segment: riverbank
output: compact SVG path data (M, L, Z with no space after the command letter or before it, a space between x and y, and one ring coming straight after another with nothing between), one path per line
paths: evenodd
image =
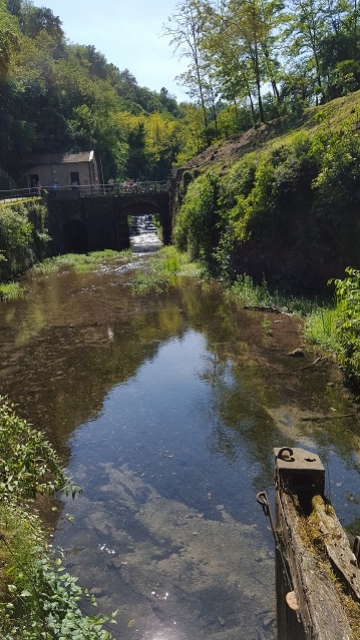
M259 128L231 138L223 143L207 150L179 169L176 180L178 202L173 238L181 250L189 250L194 258L201 258L211 274L233 282L239 274L248 273L258 285L264 277L270 286L291 294L312 296L325 294L329 278L344 278L345 267L360 268L358 209L360 189L360 153L358 119L360 91L323 105L306 110L299 119L281 118Z
M99 597L99 607L108 614L119 607L116 637L146 637L150 623L153 636L176 622L180 630L175 640L202 635L219 639L239 638L243 628L247 640L266 628L268 637L274 627L273 607L268 604L273 565L273 542L255 505L254 491L272 488L272 447L312 441L314 449L327 438L335 451L353 452L357 415L343 389L341 376L331 359L321 358L303 342L302 319L264 295L250 298L251 284L246 278L247 303L233 292L226 293L220 283L189 278L195 267L170 247L152 256L138 256L130 262L121 259L97 261L95 269L72 271L70 256L60 264L30 273L22 282L30 293L23 299L3 305L1 359L6 364L0 373L0 387L19 404L19 409L50 438L76 482L84 488L84 495L56 503L57 511L47 514L58 525L55 544L67 549L64 560L65 571L75 575ZM357 505L345 496L356 491L356 473L334 504L347 524L350 519L342 507L345 499L352 516ZM220 546L224 536L231 541L231 555ZM260 587L265 571L267 588ZM265 310L255 310L263 301Z
M20 418L6 398L0 396L0 486L2 498L0 504L0 585L1 602L0 611L0 625L2 636L8 640L36 640L40 637L89 640L109 640L110 636L101 626L108 618L100 616L85 617L80 608L80 601L89 596L77 583L76 579L64 571L59 554L53 555L51 545L47 544L42 522L34 506L37 496L53 495L56 491L75 496L79 489L69 481L61 467L56 453L40 432L30 427L26 420Z
M127 314L130 307L156 309L159 302L163 340L181 325L181 317L185 312L194 328L204 322L199 309L200 291L213 285L204 283L179 305L181 313L172 308L160 311L179 284L179 279L200 274L198 267L176 252L174 248L167 248L152 257L141 258L137 267L132 256L64 256L37 269L29 283L35 315L26 313L26 300L21 301L23 324L19 342L36 354L36 364L29 368L26 352L18 346L14 353L9 343L8 355L2 348L3 362L11 360L15 374L7 377L7 392L15 396L34 423L45 429L54 438L54 425L71 422L74 427L87 421L87 415L80 412L82 385L76 390L86 371L93 369L99 379L107 372L110 379L98 393L96 380L86 381L86 398L91 398L91 405L95 404L97 413L108 388L112 388L118 378L115 372L124 360L124 354L119 361L114 350L114 334L123 333L128 322ZM331 361L307 348L302 332L303 320L292 312L300 309L300 300L292 299L293 309L280 298L270 298L265 286L257 288L246 277L232 291L225 294L223 303L215 314L209 311L204 330L216 355L215 362L225 363L231 354L231 361L244 363L244 367L259 371L266 386L271 384L271 395L278 397L289 394L286 410L277 408L267 409L280 429L281 436L259 431L262 440L261 457L263 466L275 441L297 437L295 427L289 430L283 415L291 416L291 425L300 425L302 420L319 418L313 406L308 413L297 408L301 378L326 376L328 388L340 390L342 383L340 372ZM91 299L100 295L100 285L87 280L90 264L99 276L107 273L112 285L109 291L116 302L116 312L110 312L110 299L83 317ZM248 347L244 350L240 331L229 347L223 328L219 330L215 319L229 315L242 326L246 325ZM140 339L142 323L137 320L126 340L130 345L135 337L148 354L147 342L157 345L154 332L145 322L145 336ZM61 344L72 345L80 365L85 351L83 366L75 371L73 361L59 367ZM238 420L243 410L234 400L231 394L224 402L224 412L233 411L230 423ZM50 297L38 302L34 287L40 292L52 273L54 277ZM345 412L341 403L350 401L344 395L342 401L331 399L331 406L341 424ZM81 306L72 306L72 311L64 314L63 307L69 296L73 297L76 292L81 293ZM136 348L137 362L122 374L125 381L134 377L143 358ZM99 356L92 352L98 339L104 346L106 358L99 364ZM54 395L59 384L60 389L52 408L44 412L47 395ZM56 287L62 287L70 279L54 309L49 304L61 295ZM331 410L328 406L321 418L326 425ZM123 482L134 490L133 480L124 475ZM54 327L45 341L43 335L48 324ZM71 278L72 264L80 277L79 281ZM15 380L25 380L26 386L20 389ZM223 297L222 286L215 284L215 289ZM66 417L52 415L59 412L61 405ZM151 493L154 505L160 498ZM78 508L73 504L68 510L77 512ZM210 537L211 531L204 529L203 535ZM6 305L7 312L12 314L11 305ZM210 308L211 296L204 304ZM126 616L125 604L120 615ZM114 547L109 543L104 546L110 550ZM26 375L21 367L23 357ZM55 336L60 346L53 345ZM121 317L120 328L115 328ZM127 288L132 296L125 295ZM98 584L95 573L92 579ZM53 360L53 370L48 368ZM2 389L6 381L2 377Z

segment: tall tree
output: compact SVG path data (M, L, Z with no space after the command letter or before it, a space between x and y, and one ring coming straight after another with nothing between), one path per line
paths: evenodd
M208 117L206 105L204 81L204 63L201 48L202 27L203 21L201 9L201 3L197 0L185 0L176 6L176 11L168 20L167 24L163 25L163 34L171 37L170 45L175 47L175 51L179 52L180 56L189 59L188 70L179 76L180 81L184 84L189 87L190 96L196 98L201 107L205 126L208 126Z

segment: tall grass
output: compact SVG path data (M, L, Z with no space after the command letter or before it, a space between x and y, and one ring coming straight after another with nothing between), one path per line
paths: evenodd
M142 295L151 291L156 293L160 293L168 288L171 284L175 284L178 276L200 277L201 273L197 263L190 263L189 257L187 253L178 251L175 247L172 246L163 248L150 258L146 266L142 265L140 270L134 272L134 276L130 284L134 293Z
M318 345L330 352L336 354L337 350L337 327L339 319L339 309L334 306L329 308L321 307L316 309L308 316L307 316L304 328L305 337L309 343Z
M6 284L0 284L0 300L12 300L20 298L24 296L26 292L26 288L21 286L18 282L11 282Z
M331 353L336 354L338 350L338 327L341 314L341 305L339 301L331 303L302 297L286 296L276 291L269 291L265 280L259 285L255 285L251 277L245 274L238 277L236 281L229 290L229 294L248 305L263 307L274 307L283 312L287 312L304 317L304 334L308 344L317 345Z
M260 285L255 284L252 278L248 274L243 274L238 276L236 280L228 290L228 294L248 305L270 307L278 308L280 311L293 313L297 315L306 316L312 313L319 305L318 300L313 300L303 297L289 296L282 293L276 289L270 290L264 278Z

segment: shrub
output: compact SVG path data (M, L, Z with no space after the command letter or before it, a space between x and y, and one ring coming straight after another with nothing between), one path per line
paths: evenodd
M360 383L360 271L352 268L347 268L346 271L349 276L342 280L338 279L334 280L335 289L337 301L337 313L338 319L336 332L337 342L337 355L338 361L344 372L349 383L359 387Z
M26 420L22 419L15 413L14 406L8 403L6 399L0 396L0 502L5 500L21 501L35 498L37 492L42 493L49 493L61 490L69 489L69 482L59 464L54 450L39 431L32 429L28 424Z
M37 261L45 257L50 238L47 233L45 225L47 211L45 206L37 200L31 200L24 203L15 203L0 206L0 282L9 282L27 270Z
M39 432L31 428L26 421L17 416L13 406L4 398L0 396L0 597L0 626L3 640L52 640L110 640L111 635L101 627L108 618L101 616L83 616L78 603L86 594L77 583L77 579L63 571L61 559L55 559L46 549L39 516L30 510L29 501L35 497L37 492L46 493L70 488L70 484L63 472L52 447ZM79 487L71 487L74 496Z
M200 177L190 184L177 218L174 233L175 242L180 251L188 251L192 260L199 258L210 269L215 266L216 261L213 255L219 241L223 217L220 202L220 180L218 176L209 173Z

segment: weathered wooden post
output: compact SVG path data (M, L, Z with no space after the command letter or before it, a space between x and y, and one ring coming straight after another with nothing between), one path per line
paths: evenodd
M266 492L258 494L257 499L270 521L275 540L276 554L276 573L278 640L360 640L360 571L357 565L358 560L350 549L349 542L330 504L324 496L325 472L320 459L317 455L300 448L283 447L274 449L275 463L275 522L272 518Z

